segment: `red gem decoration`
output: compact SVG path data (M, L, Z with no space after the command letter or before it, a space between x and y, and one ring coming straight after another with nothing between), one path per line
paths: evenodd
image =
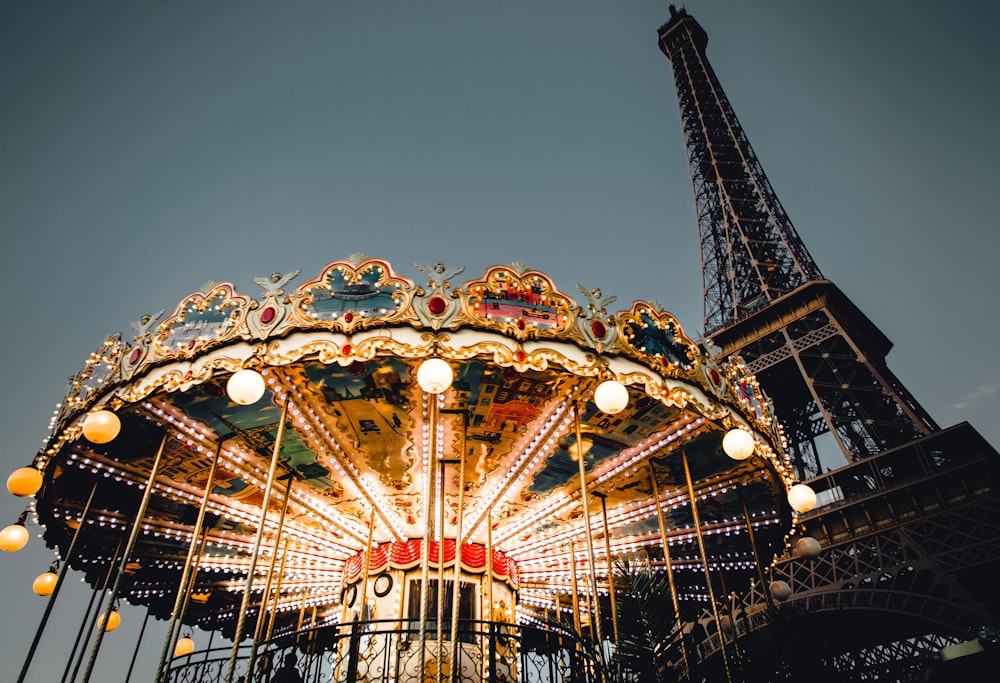
M516 352L515 357L517 361L521 362L525 361L526 357L526 355L522 350L521 352L520 350Z
M354 317L353 313L349 311L343 316L344 322L349 324L353 321Z
M710 376L713 384L717 385L721 385L721 377L719 373L716 369L712 368L710 372Z
M129 356L129 364L133 365L137 363L141 357L143 351L137 347L132 350Z
M348 355L352 352L352 348L351 345L344 345L342 348L342 352L344 355Z
M271 323L275 319L276 315L276 310L273 306L269 306L262 310L260 317L260 322L266 325Z
M516 325L519 330L524 330L525 328L525 324L523 320L519 319L516 321Z
M428 301L428 310L434 315L441 315L445 310L447 305L445 300L441 297L435 296Z
M591 325L592 332L596 338L602 339L607 335L607 330L604 324L599 320L594 320Z

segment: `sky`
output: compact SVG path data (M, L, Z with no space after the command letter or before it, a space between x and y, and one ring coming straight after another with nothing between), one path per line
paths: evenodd
M209 280L232 282L248 295L260 294L252 278L302 268L302 282L330 262L358 252L390 260L400 274L419 280L414 262L465 267L469 280L493 265L518 261L547 273L572 297L578 282L616 296L622 310L634 299L654 299L677 316L691 337L701 329L701 276L694 208L669 61L657 49L656 30L669 16L660 0L341 2L7 2L0 3L0 225L5 333L0 340L5 395L0 460L7 472L30 463L69 378L110 332L124 332L143 314L168 309ZM710 59L782 203L818 265L895 343L888 365L942 427L967 420L999 446L1000 356L991 350L1000 327L995 296L1000 239L996 213L1000 44L994 36L1000 9L994 2L901 0L820 2L692 0L686 7L708 32ZM53 557L35 537L23 552L0 557L4 602L0 656L6 668L23 660L45 603L29 587ZM63 593L27 680L48 683L60 678L88 596L75 576ZM123 681L143 615L126 609L124 625L107 639L94 676ZM133 680L149 680L161 647L163 624L149 625ZM13 523L25 502L5 493L0 499L0 522Z

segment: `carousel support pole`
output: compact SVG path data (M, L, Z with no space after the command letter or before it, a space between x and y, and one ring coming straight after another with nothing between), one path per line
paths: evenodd
M370 615L365 614L367 606L367 592L370 574L371 555L374 541L374 529L376 513L373 506L371 513L369 524L369 531L366 546L362 576L360 598L359 602L362 619L370 619Z
M261 513L254 545L251 551L250 564L247 574L247 578L238 615L236 628L233 637L233 645L229 660L225 683L232 683L238 658L240 642L242 639L246 616L251 596L251 590L256 566L257 558L263 538L268 507L274 483L274 477L281 448L291 395L286 394L282 410L274 445L261 506Z
M773 614L775 608L773 598L769 589L760 560L754 531L744 494L741 488L739 493L742 509L754 560L756 569L762 590L764 594L769 613Z
M307 592L303 588L301 604L296 625L296 646L299 640L305 613Z
M575 554L575 542L570 541L571 590L573 627L575 631L582 640L583 635L582 626L582 618L580 606L578 573ZM580 643L576 643L570 653L570 660L571 678L575 678L579 662L581 647Z
M617 651L618 645L618 624L615 587L613 572L612 556L610 542L610 535L607 514L606 501L607 495L601 492L594 491L592 495L596 496L601 500L605 547L607 570L608 574L609 596L610 596L614 644Z
M101 588L94 587L86 610L80 624L76 638L67 661L65 669L60 681L64 683L68 680L69 675L77 656L77 652L81 647L86 648L86 642L89 642L89 634L93 627L93 624L96 620L95 604L100 593L103 601L103 592L107 587L107 579ZM79 662L73 676L74 679L79 669ZM93 621L90 621L92 612L95 616ZM110 577L110 567L106 576ZM99 612L101 602L96 607ZM91 625L88 627L88 620ZM83 650L81 650L81 659L82 655Z
M613 631L613 640L615 651L618 652L619 634L615 587L609 529L606 502L607 495L601 492L596 491L592 493L599 498L601 502L604 533L604 541L606 557L607 571ZM620 671L621 667L620 660L616 660L616 665L620 676Z
M68 571L70 564L80 532L86 522L97 488L97 482L95 482L84 507L68 548L54 589L46 605L43 615L37 628L27 656L24 661L16 683L23 683L52 610Z
M449 461L439 457L437 505L438 509L437 532L437 543L438 547L437 558L438 564L437 569L436 632L436 671L435 675L436 683L442 683L443 677L442 669L444 661L444 651L442 646L445 592L444 577L444 541L445 501L444 497L445 489L445 467Z
M317 678L319 673L320 667L319 657L316 657L316 646L317 646L315 629L317 613L317 607L314 605L311 609L309 628L309 644L307 650L310 657L310 665L315 659L316 663Z
M733 680L721 625L721 621L714 593L701 526L697 503L685 449L681 447L681 454L685 475L692 515L710 602L712 606L713 619L715 623L720 641L720 648L726 675L726 680L731 683Z
M71 668L73 668L72 678L68 680L75 680L82 662L83 655L103 604L103 599L110 583L116 560L121 549L123 540L119 540L114 553L110 559L106 573L100 588L95 586L82 621L60 683L65 683L70 675ZM76 659L75 669L73 665L74 659ZM78 659L77 654L78 648L80 650Z
M248 663L247 673L245 679L246 683L250 683L254 664L256 659L260 641L267 618L267 605L271 591L279 544L288 507L293 480L293 475L289 473L278 478L279 480L287 478L288 482L276 531L274 546L268 568L267 575L255 626Z
M360 621L365 615L370 564L376 511L373 506L369 524L369 530L363 562L363 567L360 596L358 599L359 613L355 618L351 627L348 649L349 660L348 665L347 680L351 680L350 673L352 667L356 668L356 659L358 655L356 647L360 642L357 638L360 627ZM340 677L340 663L338 659L335 679ZM341 624L346 620L346 605L344 615Z
M274 626L279 605L279 602L290 542L290 539L286 538L285 543L283 548L281 564L278 571L275 588L273 592L273 599L270 616L264 640L269 643L272 638Z
M591 621L594 626L592 630L598 649L599 656L603 659L603 653L601 619L595 561L595 556L590 516L583 448L582 443L581 418L583 402L579 401L575 413L576 440L581 494L581 499L588 553L588 560L594 601Z
M459 666L458 637L458 627L460 603L461 555L461 541L463 532L464 492L464 475L466 451L466 435L468 416L467 410L460 410L463 421L462 427L461 456L458 461L459 469L457 512L455 535L455 553L453 583L451 630L451 642L450 646L451 658L450 683L456 683Z
M487 559L486 563L487 595L487 617L491 622L493 618L494 589L493 550L492 532L493 522L492 513L487 516Z
M429 431L429 439L428 460L425 472L424 495L424 531L421 548L420 622L419 629L418 654L421 670L423 672L423 663L426 647L425 643L428 608L427 600L428 596L431 521L433 520L430 496L434 489L432 480L436 471L435 465L437 442L436 432L437 424L437 395L429 395L428 409Z
M582 622L580 609L578 580L575 553L575 543L571 542L570 547L571 580L572 592L572 613L574 630L578 633L582 635Z
M686 679L690 680L690 667L688 658L687 647L685 640L676 585L672 567L672 563L666 529L665 519L661 504L658 486L652 462L649 462L649 474L657 515L663 555L673 609L675 614L677 634L681 650L683 666L683 673Z
M185 596L183 601L178 619L178 623L183 624L194 588L197 578L197 568L199 565L205 548L207 544L207 540L209 529L205 527L201 532L192 567L196 568L189 575L187 584L182 589ZM172 652L175 648L181 632L180 628L177 628L173 634L171 646L169 651ZM167 673L163 674L166 678Z
M487 516L487 545L486 576L487 606L488 632L489 630L488 643L489 658L488 671L491 683L495 681L495 661L496 656L495 645L495 626L493 622L494 601L493 580L493 544L492 535L493 519L491 510Z
M213 456L193 531L192 536L171 614L164 643L154 681L161 681L171 648L175 645L175 630L181 630L178 624L183 602L188 592L183 589L188 583L188 578L192 570L192 565L195 555L195 549L201 534L208 502L213 486L218 463L223 445L230 435L226 435L219 440Z
M117 596L128 560L134 549L142 528L142 523L152 496L156 478L169 436L165 432L153 462L148 480L132 528L128 543L122 555L113 586L111 590L112 602ZM104 636L105 631L102 627L97 634L83 679L83 683L89 683Z
M150 614L149 610L147 608L140 631L135 648L134 648L125 681L125 683L130 683L131 678L135 665L139 649L141 645L143 638L146 629Z

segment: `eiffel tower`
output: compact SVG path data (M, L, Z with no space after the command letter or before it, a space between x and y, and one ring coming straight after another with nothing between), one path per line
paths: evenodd
M787 638L782 675L796 678L805 667L819 680L908 680L913 676L953 676L960 666L1000 661L1000 648L995 647L1000 598L995 577L1000 561L1000 456L967 422L942 430L888 368L885 358L893 344L834 283L824 278L781 205L706 55L707 33L686 11L670 5L670 20L659 29L659 46L672 65L696 204L703 270L705 334L727 355L740 355L759 379L783 422L797 473L818 492L818 504L796 531L817 538L824 549L817 559L797 557L788 549L775 560L770 576L790 583L793 597L776 609L764 609L766 587L757 584L744 599L744 620L738 618L734 651L743 653L743 673L747 680L768 680L778 668L760 663L747 648L766 631ZM717 640L701 644L703 659L721 646ZM947 661L954 652L984 652Z

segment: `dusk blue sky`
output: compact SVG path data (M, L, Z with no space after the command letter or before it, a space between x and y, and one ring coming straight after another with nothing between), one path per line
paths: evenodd
M621 308L638 298L658 300L694 337L701 328L701 276L694 208L669 61L657 50L656 29L668 19L667 4L656 0L344 2L7 2L0 3L0 215L3 279L4 472L30 463L68 378L110 331L124 331L143 314L168 309L208 280L227 281L256 296L254 277L301 268L305 280L331 261L358 252L389 259L404 276L420 279L412 263L464 265L469 279L493 265L519 261L548 273L572 297L576 281L618 297ZM889 366L942 426L968 419L995 445L1000 443L997 285L998 79L997 3L887 0L824 2L701 0L686 6L709 34L708 55L790 217L819 266L895 343ZM53 557L36 537L26 551L0 557L5 605L0 650L8 681L25 654L44 604L29 588ZM28 681L58 681L87 596L77 576L61 601ZM132 609L120 630L108 636L94 680L122 680L143 614ZM149 680L160 648L162 623L149 629L134 680ZM0 521L12 524L25 503L3 494Z

